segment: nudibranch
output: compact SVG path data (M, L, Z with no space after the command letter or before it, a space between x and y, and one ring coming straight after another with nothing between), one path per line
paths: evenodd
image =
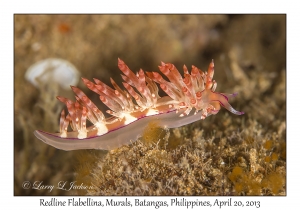
M58 96L57 99L66 105L68 111L67 115L63 109L60 119L60 133L50 133L39 130L34 131L35 136L42 141L59 149L66 150L91 149L99 149L108 150L117 148L123 145L129 144L137 140L149 122L155 121L159 123L159 126L166 128L173 128L182 126L196 121L200 119L204 119L210 115L217 114L221 106L225 107L229 111L237 115L241 115L245 113L237 111L228 103L228 98L237 95L214 92L218 84L213 80L214 70L214 62L212 61L209 66L207 72L203 72L198 68L193 65L190 73L185 65L182 67L184 72L183 77L173 64L161 62L159 69L166 77L169 81L165 80L158 72L144 72L141 68L135 75L121 59L118 59L118 66L122 73L124 90L111 78L111 82L114 89L97 79L93 82L82 77L83 82L89 89L98 94L100 99L110 110L105 111L112 117L106 118L104 115L90 99L77 87L71 86L76 98L75 102L69 99ZM168 95L162 97L158 95L159 90L158 85ZM87 127L87 120L91 122L92 126ZM69 131L69 124L73 131Z

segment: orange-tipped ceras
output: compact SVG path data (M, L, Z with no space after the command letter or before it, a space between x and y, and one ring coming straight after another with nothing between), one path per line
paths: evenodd
M184 72L183 77L173 64L169 63L161 63L159 70L167 77L169 81L165 80L158 72L144 72L141 68L135 75L121 59L118 59L118 67L122 71L123 85L125 89L120 88L112 78L111 81L114 89L95 78L93 82L82 77L83 82L89 89L98 94L100 99L109 109L106 112L113 116L106 119L104 115L90 99L77 87L71 87L76 96L76 101L74 102L63 97L56 98L67 105L68 112L67 116L62 110L60 121L60 133L50 133L38 130L34 132L36 137L48 144L60 149L66 150L89 149L113 149L132 142L138 138L148 123L154 120L158 122L160 126L171 128L182 126L207 117L212 114L217 114L221 106L225 107L229 111L237 115L245 114L235 110L228 102L228 98L237 94L227 94L215 92L217 84L213 79L214 71L214 61L211 62L207 72L203 72L198 68L193 65L190 73L185 65L183 68ZM157 85L168 95L161 97L158 93L159 89ZM88 119L93 125L89 127L85 126ZM68 131L69 124L73 131Z

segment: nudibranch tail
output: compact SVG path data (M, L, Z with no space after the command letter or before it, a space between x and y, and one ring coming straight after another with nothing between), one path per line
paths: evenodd
M64 110L61 113L59 133L50 133L38 130L34 132L36 137L48 144L60 149L66 150L89 149L114 149L137 140L148 123L155 121L161 126L165 128L173 128L185 125L207 117L212 114L217 114L222 106L234 114L240 115L245 113L237 111L228 103L228 98L236 96L236 94L228 94L215 92L217 84L213 79L214 71L214 62L212 61L209 66L207 72L203 72L198 68L193 65L190 73L184 64L183 68L184 73L183 77L173 64L161 62L159 69L170 81L165 80L158 72L144 72L141 68L135 75L121 59L118 59L118 66L122 73L123 83L124 89L118 86L115 81L111 78L112 88L101 81L94 78L94 82L84 78L82 78L85 85L91 90L99 95L99 99L109 108L106 112L112 116L106 119L104 115L97 107L78 87L70 86L75 94L75 101L59 96L56 98L65 104L68 111L67 116ZM167 95L160 98L158 85ZM93 124L87 128L87 120ZM69 126L73 131L68 131Z

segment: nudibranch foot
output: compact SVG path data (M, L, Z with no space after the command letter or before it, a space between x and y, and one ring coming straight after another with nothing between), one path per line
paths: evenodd
M124 89L122 89L111 79L114 89L97 79L93 82L87 79L82 78L85 85L91 90L99 95L99 99L110 109L105 112L113 116L105 118L104 114L97 107L78 87L70 86L75 94L75 102L69 99L58 96L57 99L65 104L68 111L67 116L64 110L61 113L59 133L50 133L38 130L34 132L35 136L42 141L59 149L66 150L91 149L99 149L108 150L115 149L123 145L129 144L137 140L142 134L147 125L154 121L160 126L164 128L173 128L182 126L205 118L213 114L217 114L222 106L234 114L239 115L245 114L235 110L228 102L228 97L235 97L237 93L231 94L221 93L215 92L217 84L213 79L214 71L214 65L213 60L209 66L207 72L203 72L193 65L190 73L185 65L183 67L184 73L183 77L173 64L161 62L159 69L170 81L165 80L158 72L144 72L141 68L137 74L134 74L122 60L118 58L118 66L124 75L122 75ZM168 96L159 97L159 89L157 84ZM87 128L87 120L93 124ZM69 127L74 131L68 131Z

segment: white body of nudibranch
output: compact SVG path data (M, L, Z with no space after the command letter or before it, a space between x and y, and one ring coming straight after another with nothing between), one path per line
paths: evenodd
M63 97L56 97L62 102L66 104L68 111L67 117L62 110L60 122L60 133L50 133L38 130L34 132L36 137L48 144L60 149L67 150L90 149L101 149L108 150L117 148L123 145L129 144L138 139L146 126L152 121L158 122L159 126L167 128L173 128L178 127L203 119L212 114L216 114L222 106L231 112L238 115L245 114L235 110L228 102L228 98L237 94L227 94L215 92L217 84L212 78L214 73L214 65L213 60L210 64L207 72L203 72L193 65L191 72L184 66L184 76L183 78L173 64L161 62L160 70L170 81L166 81L158 72L148 72L144 73L142 69L135 75L121 59L118 59L118 67L123 73L122 77L125 90L122 89L111 79L114 89L105 84L98 79L94 79L94 83L83 77L83 81L89 89L100 95L100 100L110 109L106 112L113 116L107 119L93 102L78 88L71 86L76 96L75 102ZM168 96L160 97L158 94L158 90L157 82L160 87ZM86 128L86 120L89 120L93 125ZM69 124L74 131L68 131Z

